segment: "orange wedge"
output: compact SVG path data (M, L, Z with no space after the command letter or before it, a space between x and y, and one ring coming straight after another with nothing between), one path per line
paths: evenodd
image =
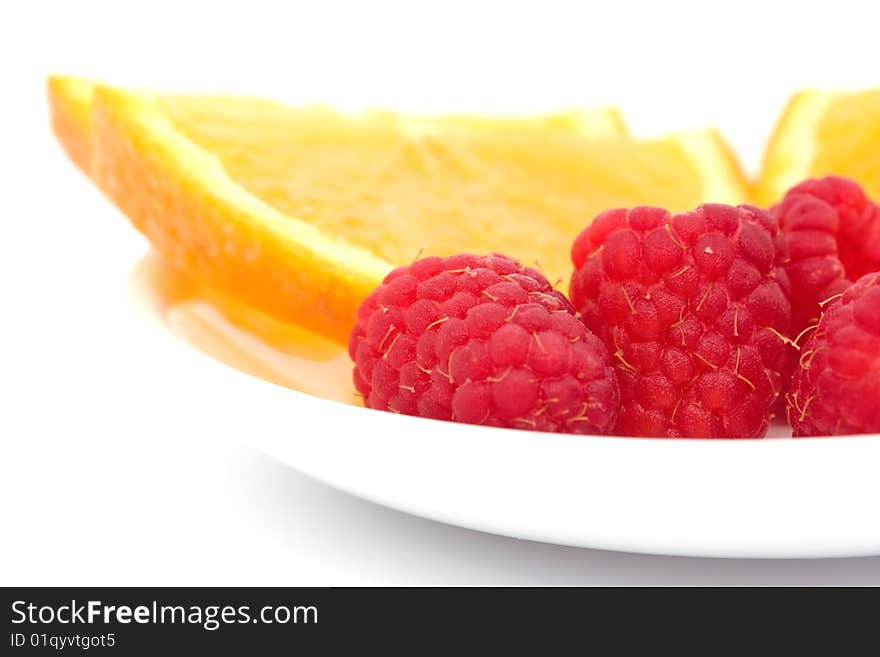
M616 111L602 110L526 118L416 117L376 111L350 115L322 107L292 108L268 101L231 97L162 95L122 90L71 78L52 78L49 84L54 129L75 162L96 182L171 263L282 321L296 323L339 342L346 341L358 304L394 265L410 262L421 254L501 251L530 263L537 262L553 280L570 275L569 250L572 238L598 212L609 207L654 203L678 211L705 201L740 202L746 199L746 185L730 150L713 130L646 141L627 139Z
M755 191L757 203L771 206L782 197L787 189L806 178L835 174L850 177L858 181L872 198L880 198L880 89L855 93L842 93L827 91L804 91L795 95L779 121L766 151L762 176Z

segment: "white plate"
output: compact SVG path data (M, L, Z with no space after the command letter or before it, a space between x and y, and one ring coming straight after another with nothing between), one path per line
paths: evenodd
M880 436L829 439L744 441L677 441L553 435L453 424L382 413L321 400L279 388L270 392L278 408L277 430L260 433L262 449L293 467L331 485L383 505L444 522L508 536L576 546L675 555L742 557L824 557L880 554L880 524L878 520ZM325 432L288 431L291 405L297 408L298 422L326 426ZM270 394L267 386L254 384L254 394Z
M573 436L481 427L384 413L321 399L262 381L221 364L178 340L166 340L180 374L194 370L229 402L222 402L225 423L240 422L239 431L267 453L303 473L349 493L386 506L442 522L513 537L567 545L673 555L740 557L830 557L880 554L880 524L876 508L880 495L880 435L792 440L671 440Z

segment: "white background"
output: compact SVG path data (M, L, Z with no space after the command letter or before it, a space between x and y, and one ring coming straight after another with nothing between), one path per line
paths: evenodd
M115 83L170 89L260 93L293 101L327 101L346 106L378 105L406 109L522 112L578 105L619 104L636 133L649 134L702 125L718 125L736 146L749 170L756 171L764 141L791 90L807 86L856 88L878 84L875 16L867 2L777 6L766 3L522 3L264 3L251 1L230 3L5 3L0 11L0 226L0 584L243 584L266 585L399 584L880 584L880 558L814 561L746 561L640 556L536 544L449 527L365 503L301 476L247 446L250 437L224 423L223 391L196 374L176 368L176 347L129 295L129 273L147 245L66 160L48 131L43 84L48 71L99 77Z

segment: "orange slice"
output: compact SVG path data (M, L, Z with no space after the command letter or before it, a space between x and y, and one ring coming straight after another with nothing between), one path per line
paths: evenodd
M52 78L49 87L55 131L71 156L173 264L273 316L340 342L346 341L358 304L394 265L410 262L420 254L501 251L530 263L537 262L552 279L566 279L571 269L568 256L571 240L596 213L609 207L654 203L678 211L705 201L742 202L747 188L730 150L713 130L646 141L626 139L615 111L571 112L544 117L497 119L482 117L414 117L376 111L350 115L322 107L292 108L268 101L231 97L161 95L116 89L69 78Z
M835 174L850 177L862 184L869 196L880 199L880 89L855 93L842 93L830 91L805 91L794 95L778 123L765 154L763 173L756 189L756 199L759 204L772 205L781 199L787 189L806 178Z

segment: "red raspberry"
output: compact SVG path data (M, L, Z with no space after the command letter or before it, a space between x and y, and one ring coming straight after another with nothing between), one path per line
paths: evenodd
M854 281L868 273L880 270L880 207L870 201L857 183L846 178L830 176L821 179L805 181L789 190L781 202L771 209L786 240L790 261L786 266L792 289L792 331L795 336L818 321L822 303L842 292Z
M771 406L779 390L779 373L786 354L785 336L790 324L789 286L779 250L777 226L768 214L754 207L706 204L693 211L673 215L660 208L643 207L609 210L599 215L574 241L572 254L575 270L571 283L571 297L588 328L597 334L613 354L621 395L621 410L615 431L626 435L672 437L761 437L769 425Z
M617 385L607 351L601 342L586 330L567 299L539 272L500 254L481 256L465 254L445 258L429 257L392 271L361 305L348 349L355 363L354 382L369 408L440 419L514 428L577 433L607 433L615 424L619 399Z
M804 346L787 398L788 418L796 437L861 433L880 433L880 272L864 276L846 290L844 294L826 307L816 330Z

